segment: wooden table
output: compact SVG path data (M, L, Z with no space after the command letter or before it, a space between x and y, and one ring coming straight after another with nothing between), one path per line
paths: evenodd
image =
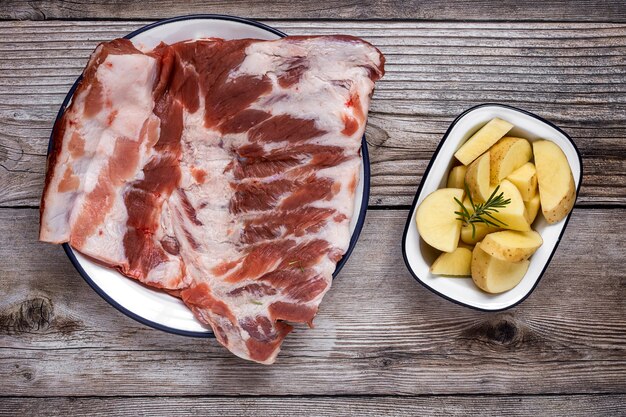
M82 414L176 415L199 414L268 416L279 415L470 415L625 415L626 395L626 225L626 4L622 1L550 1L538 3L513 1L433 1L297 2L251 0L243 4L209 0L187 5L170 0L136 2L75 0L54 2L9 0L0 3L0 181L0 415L57 415ZM298 329L287 339L277 364L267 367L238 360L213 341L171 335L138 324L108 305L80 278L59 246L37 243L38 209L49 133L59 105L97 43L123 35L155 19L193 13L212 13L253 17L291 34L345 33L360 36L378 46L387 57L387 73L375 92L367 130L372 172L370 207L362 236L352 256L325 299L313 330ZM465 109L482 102L499 102L521 107L555 122L573 137L584 158L584 182L572 219L549 269L536 290L523 304L505 312L488 314L457 306L427 291L412 279L402 261L400 242L408 207L431 155L450 122Z

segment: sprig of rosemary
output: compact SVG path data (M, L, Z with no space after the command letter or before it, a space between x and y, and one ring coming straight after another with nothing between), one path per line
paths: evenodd
M456 218L461 221L466 225L472 225L472 239L475 239L475 234L476 230L475 225L477 223L483 223L487 225L497 227L506 226L506 224L492 215L492 213L497 213L502 208L511 203L511 198L504 199L504 193L497 194L500 187L496 185L496 187L488 199L483 203L475 204L473 200L467 184L465 184L465 191L468 196L471 205L475 213L470 214L467 208L455 196L454 199L461 208L461 211L454 212L460 217Z

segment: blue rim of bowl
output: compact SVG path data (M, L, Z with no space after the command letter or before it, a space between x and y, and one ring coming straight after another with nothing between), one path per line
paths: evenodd
M190 331L173 328L147 319L123 307L96 284L82 267L76 257L69 243L63 243L62 247L73 265L82 277L97 294L115 308L127 316L145 325L168 333L185 336L204 338L211 338L215 335L210 329L205 332ZM370 178L370 164L366 138L363 134L361 152L364 172L363 181L363 194L358 219L351 237L349 247L337 264L333 277L334 279L345 264L355 247L363 227L369 200ZM180 21L200 19L207 19L231 21L256 27L282 37L288 36L287 34L272 27L256 21L234 16L215 14L194 14L165 19L149 24L127 34L124 38L130 39L146 31L158 26ZM65 111L78 85L82 79L82 74L74 83L67 94L57 114L49 140L48 155L52 146L54 132L61 117Z
M418 277L411 267L406 252L406 240L409 228L412 226L412 220L418 199L422 191L424 181L421 180L411 206L406 222L402 239L402 252L404 261L408 270L415 280L428 290L451 302L474 310L486 312L497 312L506 310L514 307L520 304L530 296L536 288L547 269L556 251L569 222L573 209L566 218L565 222L552 251L532 288L519 300L512 304L502 308L496 309L487 309L474 306L460 301L450 297L440 292L429 286ZM446 141L451 131L458 121L471 112L482 107L500 107L513 110L536 119L553 128L566 137L573 147L579 160L580 168L580 173L579 180L576 192L576 200L578 197L583 178L583 164L582 157L578 148L570 136L556 125L545 119L528 111L508 105L496 103L485 103L469 108L456 117L447 130L433 154L429 163L422 177L423 178L427 177L433 164L443 145Z

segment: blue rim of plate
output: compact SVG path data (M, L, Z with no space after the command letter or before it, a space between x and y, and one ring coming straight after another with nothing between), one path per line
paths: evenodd
M127 316L149 327L169 333L184 336L204 338L210 338L214 337L213 331L199 332L176 329L147 319L123 307L96 284L81 266L69 244L65 242L62 247L73 265L82 277L97 294L115 308ZM364 172L363 179L363 194L358 219L347 250L336 266L333 278L340 272L355 247L363 227L369 200L370 180L370 164L366 138L363 134L361 150ZM180 21L199 19L207 19L231 21L256 27L285 38L287 34L272 27L256 21L234 16L215 14L193 14L160 20L142 27L124 36L128 40L139 34L158 26ZM61 117L65 111L78 85L82 79L82 74L74 83L67 94L57 114L50 138L47 153L49 154L52 148L54 132Z
M406 252L406 239L409 229L412 225L412 217L416 207L417 201L422 191L424 182L422 180L417 190L408 215L403 234L402 241L402 253L405 264L408 270L415 280L424 287L433 293L445 299L454 303L474 310L486 312L498 312L510 309L518 305L527 299L535 290L547 269L557 249L571 217L573 210L566 217L565 222L551 253L532 288L518 301L508 306L497 309L487 309L473 306L452 298L430 287L418 277L411 267ZM508 105L496 103L484 103L479 105L469 108L456 117L449 127L439 143L422 177L423 178L427 177L433 164L443 145L446 141L450 133L459 120L472 111L483 107L492 106L505 108L513 110L536 119L553 128L560 133L570 142L574 149L578 158L580 166L580 176L576 192L576 200L578 197L583 180L583 164L582 157L578 148L575 143L569 135L553 123L543 118L528 111Z

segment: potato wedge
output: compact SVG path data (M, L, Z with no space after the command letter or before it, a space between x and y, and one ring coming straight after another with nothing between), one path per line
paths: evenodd
M467 166L461 165L452 168L449 174L447 182L447 188L455 188L464 189L466 170L467 172Z
M527 219L526 209L519 190L509 181L505 179L500 184L500 188L497 193L503 192L505 200L511 198L511 202L503 208L499 209L498 213L493 213L494 217L504 223L504 225L499 225L501 228L506 229L522 231L526 231L530 230L530 225Z
M472 247L478 242L482 240L488 233L492 233L501 230L501 229L481 223L475 223L475 232L473 234L472 229L471 225L466 225L462 224L460 238L462 243ZM466 196L463 201L463 204L466 208L470 214L474 214L474 210L469 200L468 196ZM472 234L474 235L472 238Z
M445 252L443 253L436 259L431 267L431 273L437 275L462 276L470 276L471 272L470 268L472 256L472 252L470 249L463 247L457 247L454 251L449 253Z
M513 128L513 124L498 118L494 118L487 123L466 141L457 151L454 156L462 163L467 166L487 150L495 143Z
M574 205L576 196L576 188L573 176L569 164L565 155L558 145L552 142L544 140L533 142L533 147L542 212L548 223L553 224L565 218L572 209Z
M502 229L480 223L474 224L475 228L475 233L473 238L472 235L472 229L471 225L462 225L460 237L462 242L468 245L474 245L482 240L486 236L490 233L494 233Z
M489 151L491 160L490 173L490 181L492 185L496 185L514 171L522 166L532 158L532 151L530 143L526 139L514 137L504 137L491 147Z
M475 284L482 290L489 293L501 293L509 290L513 288L522 280L528 269L530 262L527 260L515 263L503 261L491 256L481 249L482 244L478 243L475 247L472 254L471 269L472 278Z
M481 244L481 249L485 252L494 257L501 260L511 262L518 262L529 259L544 242L540 234L532 230L525 232L506 230L486 235Z
M420 235L425 242L436 249L446 252L453 252L457 247L459 239L461 226L461 221L457 219L458 215L454 213L460 209L454 198L462 201L464 190L453 188L443 188L435 191L427 196L421 203L417 209L416 216L417 229Z
M466 171L465 181L472 196L473 202L485 202L490 195L491 188L490 185L490 153L487 152L470 164Z
M471 251L473 250L474 244L467 244L461 241L460 241L458 245L458 247L460 247L468 249Z
M535 195L531 200L524 203L526 208L526 212L528 223L532 225L538 213L540 206L540 198L539 194L535 194Z
M527 162L507 176L507 179L513 183L518 189L522 197L523 201L528 202L536 195L537 189L537 178L535 165L531 162Z

